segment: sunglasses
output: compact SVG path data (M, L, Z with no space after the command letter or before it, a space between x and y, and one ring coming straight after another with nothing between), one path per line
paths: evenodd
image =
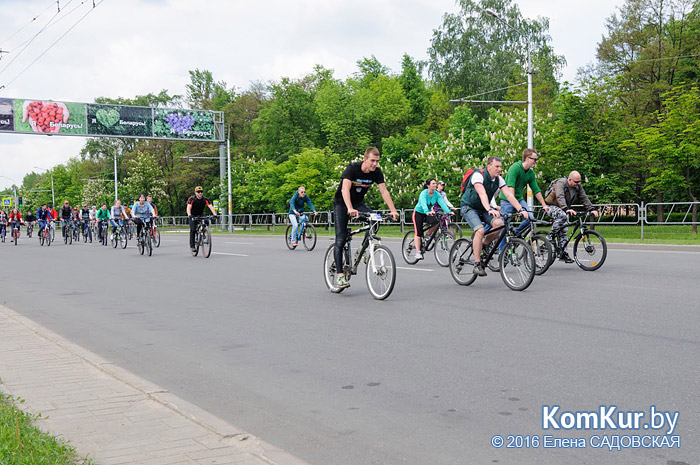
M536 157L529 157L529 159L534 160L532 161L537 162L538 160L538 158Z
M576 184L580 184L581 182L581 180L577 180L579 181L572 181Z

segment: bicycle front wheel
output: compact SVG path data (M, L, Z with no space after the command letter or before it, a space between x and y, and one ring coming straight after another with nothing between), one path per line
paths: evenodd
M294 250L295 248L296 247L291 244L295 241L291 238L292 225L289 225L286 230L285 239L286 246L287 246L289 250Z
M158 248L160 245L161 239L160 230L156 228L154 231L154 233L152 236L152 240L155 247Z
M148 254L148 256L152 256L153 248L153 246L152 241L150 236L151 235L146 232L144 235L144 245L146 250Z
M119 236L119 242L122 249L124 249L127 247L128 241L127 233L124 231L122 231Z
M461 285L471 285L477 277L473 272L473 268L475 263L471 240L467 238L462 238L455 241L451 249L449 257L449 267L451 275L456 282Z
M402 243L402 247L401 249L403 258L407 263L412 265L418 262L418 260L416 257L416 251L414 237L415 237L414 232L410 231L405 234Z
M327 287L330 291L334 293L338 293L342 292L346 288L338 288L336 285L337 271L334 254L335 247L334 245L330 245L326 252L323 265L324 269L324 281Z
M510 237L507 242L499 258L500 269L501 276L505 284L512 290L521 291L527 288L533 282L536 267L535 262L534 253L531 247L527 242L520 238Z
M208 229L200 235L202 255L204 258L208 258L211 254L212 246L212 242L211 233Z
M304 246L307 251L312 251L315 247L317 240L317 236L316 231L314 226L310 224L307 224L304 231L303 236L303 240Z
M434 249L435 257L438 264L443 267L448 267L450 262L449 263L449 258L450 252L452 247L455 242L455 238L451 232L447 231L440 234L437 239L437 242Z
M143 255L145 249L143 241L139 238L137 240L137 248L140 255Z
M589 230L578 236L575 240L573 249L574 259L579 267L586 271L594 271L600 268L603 264L607 256L607 245L605 240L599 232Z
M394 288L396 276L396 264L392 253L387 247L380 245L375 245L373 253L368 251L368 258L366 268L366 279L368 288L373 297L378 300L384 300L390 295Z
M43 230L39 235L39 238L40 246L43 246L45 241L45 234Z
M450 231L453 235L455 239L464 237L460 226L456 223L450 223L449 228Z
M532 237L532 246L534 254L536 269L535 274L539 276L545 273L554 261L553 256L553 247L551 243L544 234L537 234Z

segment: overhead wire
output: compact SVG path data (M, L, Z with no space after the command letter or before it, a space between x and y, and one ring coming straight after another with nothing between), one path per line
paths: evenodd
M36 20L53 6L55 0L51 0L51 2L47 8L46 8L40 13L36 15L28 22L22 26L16 31L8 37L2 41L0 41L0 47L20 32L26 27Z

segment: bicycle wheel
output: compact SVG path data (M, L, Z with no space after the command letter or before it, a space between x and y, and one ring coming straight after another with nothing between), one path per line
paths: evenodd
M366 268L366 279L368 288L373 297L378 300L384 300L390 295L394 288L396 277L396 265L392 252L385 246L375 244L373 253L367 251L368 257Z
M146 229L143 234L143 238L145 247L148 253L148 256L152 256L153 248L153 244L150 235ZM146 226L143 227L146 228Z
M119 242L122 249L126 248L128 243L128 239L126 231L122 229L120 232L119 237Z
M455 241L455 238L451 232L447 231L440 234L436 240L436 244L434 248L435 257L437 262L440 266L445 267L449 266L449 257L451 249Z
M46 241L47 247L51 245L51 244L54 240L54 236L49 232L47 230L46 235Z
M589 230L582 234L579 234L575 240L573 249L574 259L579 267L586 271L595 271L601 267L605 261L607 254L607 245L605 240L599 232Z
M317 240L317 236L316 231L314 226L310 224L307 224L304 231L303 236L303 240L304 246L307 251L312 251L315 247Z
M63 231L64 244L68 244L68 235L69 237L67 226Z
M417 263L419 261L416 257L416 251L414 238L415 236L413 231L408 231L404 237L402 243L402 247L401 249L403 258L407 263L412 265Z
M521 291L527 288L532 282L534 278L536 269L534 253L531 247L525 240L514 237L509 237L505 246L499 258L502 279L507 286L512 290Z
M137 249L140 255L143 255L145 249L143 241L142 242L141 238L137 238Z
M66 229L67 241L68 245L71 245L73 241L73 232L72 228L68 228Z
M293 241L291 237L292 225L289 225L286 230L285 239L286 246L287 246L289 250L294 250L296 246L293 246L292 243Z
M40 246L43 246L45 242L45 231L43 231L39 234L39 238Z
M14 230L13 228L13 233L12 233L14 245L19 245L17 244L18 242L19 230Z
M157 248L160 246L161 238L159 229L155 228L154 231L152 238L153 245Z
M553 247L550 241L542 234L537 234L532 237L532 246L535 258L536 270L535 274L539 276L546 272L553 261Z
M463 236L462 231L460 226L456 223L450 223L449 228L450 231L455 239L464 237Z
M49 232L50 232L51 238L50 237L51 242L54 242L55 240L55 228L53 227L52 226Z
M342 292L346 288L340 288L336 287L336 279L337 277L335 260L334 253L335 245L330 245L325 254L324 259L324 281L327 287L330 291L334 293L338 293Z
M477 277L473 272L473 268L475 263L473 253L471 240L467 238L462 238L455 241L451 249L449 257L449 267L451 275L456 282L461 285L471 285Z
M208 228L200 235L202 255L204 258L208 258L211 254L212 246L212 242L211 233Z

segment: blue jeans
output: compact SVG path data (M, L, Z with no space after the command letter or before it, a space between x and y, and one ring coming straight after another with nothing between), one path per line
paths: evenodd
M501 214L506 215L514 213L515 209L508 200L501 200ZM514 233L519 234L528 227L530 223L530 219L523 219L523 220ZM533 216L533 212L529 209L525 200L520 200L519 202L522 208L528 212L528 216L531 217ZM505 236L499 245L499 254L505 246L506 239ZM507 225L509 221L505 221Z
M121 219L118 220L110 219L110 223L112 226L112 233L114 234L116 231L117 227L123 225L125 220Z
M290 238L292 243L296 243L298 238L297 236L298 224L299 220L300 221L307 216L306 215L302 213L302 215L298 216L294 214L288 214L289 218L292 225L291 237Z

